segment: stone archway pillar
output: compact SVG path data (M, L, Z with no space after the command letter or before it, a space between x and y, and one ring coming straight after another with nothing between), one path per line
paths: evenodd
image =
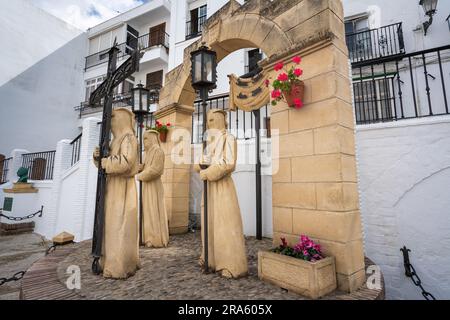
M278 163L279 170L273 175L272 199L273 205L274 244L278 245L282 236L292 245L298 242L299 235L307 235L321 244L325 254L336 257L336 270L339 289L350 292L359 288L365 280L363 243L359 207L355 153L354 120L349 73L348 53L344 40L344 27L342 10L327 10L309 18L317 24L309 30L310 35L314 29L332 28L334 35L293 50L286 55L277 57L266 62L263 66L272 79L277 78L272 66L279 61L290 61L296 54L302 57L301 67L304 71L305 90L304 107L299 110L288 108L284 102L272 108L271 122L272 130L272 139L279 139L279 154L273 154L273 161ZM308 32L299 28L298 33ZM336 5L338 1L328 2ZM292 61L286 68L290 68Z
M165 158L164 173L162 177L162 181L164 186L166 210L170 218L169 227L170 234L179 234L188 232L189 211L190 156L189 161L182 163L178 163L173 156L180 148L181 144L184 144L186 150L190 150L192 123L192 115L194 108L190 106L173 104L156 111L154 115L157 120L163 123L170 122L173 127L169 130L166 142L161 144L165 154Z

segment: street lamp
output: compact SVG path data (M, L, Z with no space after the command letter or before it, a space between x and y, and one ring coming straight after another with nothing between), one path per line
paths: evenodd
M421 5L422 6L425 13L425 15L429 16L429 20L423 23L424 31L424 35L426 36L428 28L430 27L433 21L433 17L436 12L436 9L438 0L420 0L419 5Z
M217 57L216 52L210 50L203 44L198 50L191 52L191 69L192 87L199 92L202 100L203 124L203 151L206 151L206 125L207 121L206 116L206 112L208 92L216 87L217 75ZM209 273L208 260L208 214L207 191L207 182L205 179L204 184L204 216L202 230L204 237L204 272ZM200 164L201 168L203 169L207 168L207 165Z
M142 84L138 84L135 88L132 89L132 105L131 103L133 113L136 115L139 131L139 163L142 164L142 143L143 145L142 133L144 118L146 116L149 114L149 90L145 88ZM142 183L140 180L139 185L139 243L143 246L143 236L142 232L143 226L143 217L142 210L143 212L142 201Z

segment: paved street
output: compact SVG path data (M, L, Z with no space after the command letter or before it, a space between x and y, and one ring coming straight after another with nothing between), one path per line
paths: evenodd
M45 255L47 245L43 238L36 234L20 234L22 235L0 236L0 278L9 278L19 271L25 271L36 261ZM19 299L19 294L21 281L8 282L0 286L0 300L15 300Z

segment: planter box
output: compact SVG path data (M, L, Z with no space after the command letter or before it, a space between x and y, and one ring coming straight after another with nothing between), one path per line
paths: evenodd
M316 299L325 295L335 290L337 286L336 281L335 262L334 257L327 257L314 263L283 255L276 253L261 250L258 254L258 275L261 280L271 283L295 293Z

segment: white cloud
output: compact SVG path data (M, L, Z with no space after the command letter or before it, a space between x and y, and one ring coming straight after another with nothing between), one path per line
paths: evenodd
M148 1L149 0L29 0L32 4L73 25L80 29L85 30L126 11L127 11Z

